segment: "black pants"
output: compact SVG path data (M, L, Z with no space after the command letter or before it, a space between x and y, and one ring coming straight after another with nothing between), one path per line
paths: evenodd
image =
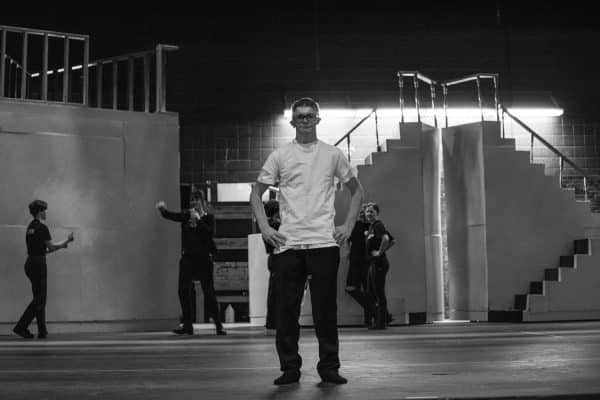
M25 264L25 273L31 283L33 295L33 299L30 303L17 323L17 327L21 329L27 329L35 317L38 328L38 333L47 333L45 314L45 309L47 294L47 268L45 256L29 256Z
M199 280L201 284L204 297L205 306L218 329L221 327L221 323L216 296L214 288L213 269L213 264L209 257L199 257L184 255L180 261L178 294L182 312L182 316L181 321L186 329L192 327L195 298L195 294L193 281Z
M268 269L270 274L269 277L267 297L266 327L268 329L276 329L276 307L277 301L276 286L276 282L277 276L276 272L273 268L273 262L272 255L268 255Z
M369 300L372 315L375 319L375 326L379 328L384 328L387 324L388 313L386 296L385 291L385 283L386 275L389 269L389 263L386 257L382 256L372 261L369 266L367 293Z
M339 346L337 326L337 276L339 264L339 247L334 247L303 250L288 250L280 254L273 255L273 266L277 272L276 291L278 299L277 305L276 338L276 345L282 371L297 370L301 369L302 361L298 351L299 333L300 329L299 318L306 280L308 275L312 276L309 280L314 325L319 344L319 360L317 367L318 372L333 370L337 371L340 367L339 354Z
M368 273L368 265L364 257L355 257L351 253L348 271L346 285L346 291L363 309L365 323L369 323L371 316L369 301L367 297Z

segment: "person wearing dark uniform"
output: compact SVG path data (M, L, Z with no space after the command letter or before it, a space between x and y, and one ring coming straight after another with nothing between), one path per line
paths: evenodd
M272 256L275 247L266 241L264 241L265 246L268 256L268 269L270 273L268 285L267 300L266 329L276 329L276 306L277 302L276 289L276 280L277 274L273 267ZM277 231L280 227L279 204L276 200L269 200L265 205L265 213L267 217L269 226Z
M385 283L386 275L389 269L389 262L386 255L386 251L390 248L393 242L383 223L379 218L379 208L377 204L373 203L369 203L365 211L366 219L370 224L367 236L366 245L367 254L369 263L367 293L371 309L371 314L374 318L369 329L385 329L391 317L387 308L387 301L385 291Z
M165 203L161 201L156 206L165 219L181 223L182 229L182 254L179 266L179 277L178 292L182 313L182 326L173 330L174 333L193 335L193 305L195 301L193 294L193 281L198 279L201 283L205 303L215 324L217 335L227 335L221 321L214 287L213 268L213 258L216 253L216 248L213 237L214 216L207 212L207 206L200 200L196 201L193 208L180 212L174 212L167 210Z
M359 218L356 222L348 241L350 245L349 264L345 291L363 308L364 321L365 325L369 325L371 320L370 311L366 295L367 289L367 280L368 264L366 256L366 234L370 224L366 222L365 215L366 204L363 204L359 213Z
M25 265L25 273L31 283L33 295L33 299L28 306L12 331L21 337L29 339L35 336L27 329L35 317L38 328L38 338L42 339L46 338L48 334L45 317L45 309L47 293L47 275L46 254L50 253L62 248L67 248L68 243L74 240L73 233L69 234L67 239L58 243L53 243L48 227L41 221L46 219L46 211L48 207L47 203L41 200L36 200L29 204L29 211L34 218L28 226L26 232L26 243L28 256Z

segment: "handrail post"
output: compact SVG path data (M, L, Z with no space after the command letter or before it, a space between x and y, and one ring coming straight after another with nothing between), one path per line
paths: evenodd
M496 111L497 119L498 123L500 120L500 118L498 106L499 103L498 98L498 74L494 74L492 78L493 82L494 90L494 99Z
M448 122L447 103L447 98L448 90L447 85L443 84L442 83L443 95L443 106L445 122L445 127L448 128Z
M484 122L483 106L482 102L481 93L481 87L480 78L481 77L477 76L476 81L477 89L478 103L480 110L481 117L481 121Z
M156 112L163 112L163 95L162 91L163 87L163 50L161 45L157 45L156 48Z
M400 122L404 124L404 78L402 75L402 73L398 72L398 87L400 90Z
M63 102L66 103L69 101L69 36L65 34L64 42L65 40L64 47L64 56L63 77Z
M399 85L400 98L399 99L400 105L401 119L401 123L404 123L404 107L403 86L403 77L401 73L398 73Z
M420 110L418 94L418 89L419 87L417 75L415 74L413 77L413 82L415 93L415 104L417 115L417 122L421 123L420 114Z
M28 59L27 61L28 45L28 32L23 32L22 55L22 59L21 82L21 86L20 91L21 91L20 95L21 99L26 99L27 81L27 65Z
M45 33L43 41L43 64L42 69L41 92L41 100L47 101L48 97L48 67L49 45L49 37L47 33Z
M347 138L347 157L349 162L351 162L351 158L350 141L350 135L348 135Z
M150 54L145 54L143 58L144 88L144 110L147 114L150 110Z
M128 62L128 109L129 111L133 111L134 105L134 59L133 57L129 57Z
M83 79L82 98L82 102L84 106L89 106L89 98L88 100L89 94L89 39L86 37L84 40L83 68Z
M563 187L562 183L563 173L564 163L564 159L561 155L559 158L559 184L561 188Z
M5 91L5 64L6 44L7 32L4 28L2 31L2 45L0 48L0 97L4 97Z
M584 200L586 203L588 199L587 186L587 181L586 176L583 176L583 180L584 194Z
M436 99L435 87L433 83L431 83L430 86L431 98L432 110L434 122L434 126L436 129L438 125L437 122L437 118L435 110L435 97Z
M376 138L377 152L381 152L381 148L379 140L378 123L378 121L377 108L374 109L375 121L375 128Z
M504 139L506 138L505 133L505 117L504 112L502 109L498 109L500 110L496 111L501 113L501 129L502 139ZM501 106L499 105L498 107L500 108Z
M113 59L112 64L112 93L113 99L112 104L112 108L116 110L118 107L118 61Z
M531 134L530 149L530 162L532 165L534 161L533 154L534 140L534 136L535 135Z
M96 95L97 99L97 106L98 108L102 108L103 77L103 64L100 60L96 64L96 83L97 91Z

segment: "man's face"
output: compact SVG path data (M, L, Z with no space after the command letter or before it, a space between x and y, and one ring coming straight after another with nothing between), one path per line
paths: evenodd
M46 220L46 210L42 210L40 213L40 219L42 220Z
M293 112L292 118L291 125L301 132L311 132L316 126L320 121L317 111L313 108L309 106L298 106Z

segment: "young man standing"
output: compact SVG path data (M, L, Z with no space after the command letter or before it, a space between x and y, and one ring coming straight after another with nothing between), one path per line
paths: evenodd
M298 352L299 330L299 316L305 283L308 276L312 303L312 312L319 348L318 373L323 381L338 384L348 381L337 373L340 367L337 322L337 278L339 259L339 245L347 241L355 223L363 196L363 190L349 162L340 150L317 139L316 127L320 121L318 104L311 98L303 98L293 102L291 124L296 130L296 139L271 153L264 164L250 195L250 201L264 240L275 247L272 262L277 274L276 290L278 295L276 346L283 374L273 382L277 385L299 382L302 360ZM261 199L265 189L279 181L281 226L278 231L269 226ZM334 227L335 178L339 179L350 191L352 195L349 213L343 226Z

